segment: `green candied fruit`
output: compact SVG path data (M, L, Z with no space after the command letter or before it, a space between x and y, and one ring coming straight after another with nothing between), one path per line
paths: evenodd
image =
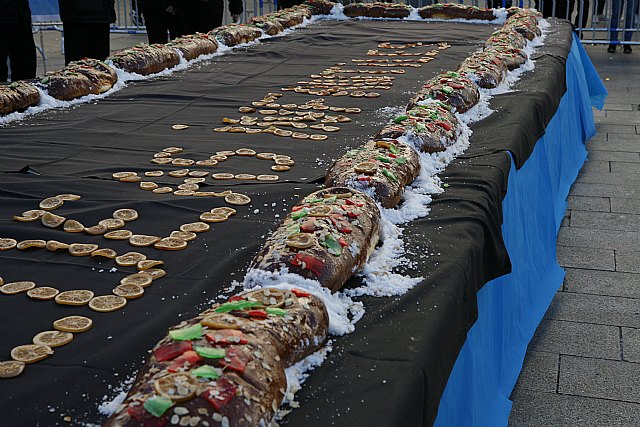
M404 157L397 157L395 160L396 163L400 165L406 164L407 163L407 159Z
M179 341L192 340L201 338L203 334L202 324L198 323L191 326L185 328L173 330L169 330L169 336L174 340Z
M161 417L173 404L172 400L168 398L160 396L154 396L144 402L143 406L145 410L151 414L156 417Z
M441 90L442 92L446 94L450 94L453 93L453 89L449 86L443 86Z
M395 144L391 143L389 147L390 152L394 154L398 154L399 153L399 149L398 148Z
M199 367L190 371L191 374L197 378L216 379L220 376L221 372L220 370L214 367L207 365L203 365Z
M334 196L329 197L324 199L324 203L327 204L331 204L336 202L337 200L337 196L334 195Z
M391 163L392 161L389 157L383 156L376 156L375 159L382 162L387 163Z
M193 348L199 356L210 359L223 359L226 355L226 350L223 348L214 348L197 346Z
M393 119L394 123L399 124L406 120L409 117L405 115L399 115L401 116L397 116L394 120Z
M447 72L446 74L451 77L460 77L459 73L453 72Z
M395 182L399 182L397 178L394 173L386 169L382 169L382 174L389 178L390 179Z
M287 232L288 236L299 233L300 231L300 225L299 223L295 223L293 224L287 228Z
M340 256L342 253L342 246L339 242L333 235L329 234L328 234L323 242L324 246L327 247L329 253L335 256Z
M266 309L266 313L269 315L285 316L287 314L287 310L285 309L271 307L267 307Z
M291 216L293 220L297 220L301 218L303 218L307 216L309 212L306 208L304 208L297 211L293 212L292 212Z
M236 310L242 310L246 308L251 308L256 307L262 305L257 302L244 300L239 300L237 301L233 301L227 302L219 306L219 307L214 310L219 313L225 313Z
M427 128L426 127L423 123L416 123L415 128L418 132L426 132Z

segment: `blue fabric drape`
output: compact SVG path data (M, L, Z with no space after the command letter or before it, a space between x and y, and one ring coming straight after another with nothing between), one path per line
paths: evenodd
M570 188L587 156L584 142L595 134L592 106L603 108L606 91L586 53L575 37L566 64L567 90L543 137L538 140L532 154L522 168L517 170L512 159L507 194L503 201L503 237L513 266L511 273L486 284L478 293L478 319L467 335L467 339L457 359L440 402L435 426L507 426L512 403L509 397L520 372L528 344L556 292L563 282L565 272L556 262L556 244L557 234L566 209L566 201Z

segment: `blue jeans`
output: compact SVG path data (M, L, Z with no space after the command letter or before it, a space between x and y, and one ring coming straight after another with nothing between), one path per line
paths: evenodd
M612 0L612 13L610 25L610 40L613 42L618 40L618 30L621 11L624 0ZM636 0L626 0L627 6L625 16L625 22L624 26L625 30L630 30L634 28L634 23L636 4ZM630 41L634 32L628 31L624 31L624 41Z

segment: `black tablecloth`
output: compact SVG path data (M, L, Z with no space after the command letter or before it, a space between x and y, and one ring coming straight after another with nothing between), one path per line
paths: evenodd
M194 315L233 281L241 281L248 263L278 221L299 197L316 190L329 163L348 148L362 143L394 114L379 112L382 107L404 105L422 82L439 72L454 69L464 57L481 46L495 26L473 24L366 21L324 21L281 38L275 38L164 78L138 82L99 102L48 112L0 129L0 237L95 243L122 253L136 248L96 236L62 233L39 224L13 222L12 216L36 207L42 198L62 193L78 193L84 198L67 203L55 213L92 225L122 207L136 208L142 217L126 227L136 233L166 235L183 223L197 221L199 213L225 204L219 199L157 195L111 179L113 171L177 169L148 163L154 152L170 145L185 147L182 157L205 158L217 151L246 147L293 156L297 164L276 183L211 183L203 190L234 188L253 197L252 205L238 208L238 215L203 234L184 251L164 252L143 248L138 251L166 261L167 276L146 289L145 296L118 312L101 314L84 307L71 307L31 300L25 295L0 295L0 360L8 359L13 346L30 343L36 333L49 329L55 319L74 314L90 316L96 324L46 360L30 365L20 377L0 381L4 421L8 425L54 425L68 415L76 422L101 422L96 408L101 399L139 368L148 351L171 325ZM425 280L400 298L361 298L367 310L354 333L334 340L334 350L323 365L315 370L298 396L302 406L287 417L289 425L427 425L433 423L440 397L466 333L476 318L476 293L486 282L509 271L510 263L500 235L501 200L506 191L511 151L518 166L524 163L564 94L564 65L571 43L570 25L554 24L533 72L527 73L512 93L495 97L490 104L498 112L474 125L470 148L442 174L449 188L434 199L430 216L405 226L412 276L425 276ZM302 141L262 134L254 135L212 133L224 116L239 116L236 109L342 61L352 68L351 58L366 58L366 51L386 41L394 43L447 41L452 47L421 68L409 68L382 97L363 101L347 97L326 97L328 105L363 107L363 112L326 141ZM62 290L91 289L98 295L107 294L131 269L113 263L38 250L0 252L0 275L7 281L30 280ZM216 167L215 171L269 173L269 162L237 157ZM280 103L305 102L315 96L287 92ZM181 122L192 126L184 131L171 131L170 126ZM177 180L163 177L155 181L175 185Z

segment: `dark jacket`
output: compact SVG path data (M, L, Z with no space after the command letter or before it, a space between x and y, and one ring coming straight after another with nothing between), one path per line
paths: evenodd
M31 11L29 5L28 0L0 0L0 25L20 25L31 26Z
M65 23L114 23L116 19L115 10L115 0L58 0L60 9L61 20Z

